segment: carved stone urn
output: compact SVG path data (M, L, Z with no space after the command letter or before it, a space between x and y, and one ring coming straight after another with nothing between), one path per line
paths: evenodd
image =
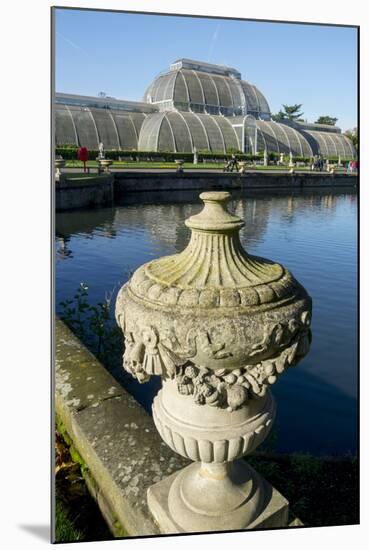
M283 526L287 524L288 506L287 500L241 458L256 449L270 432L275 414L275 403L269 388L285 370L295 365L307 353L310 343L311 300L306 291L282 265L247 253L240 244L239 231L245 222L227 211L225 205L231 195L227 192L206 192L199 195L206 205L202 211L185 222L192 232L189 244L182 253L154 260L140 267L118 293L115 317L125 336L124 368L142 383L154 375L162 376L162 388L153 402L153 418L161 437L174 451L195 462L148 488L148 504L163 533L202 532Z
M175 164L177 165L177 169L175 170L179 173L182 173L183 171L184 160L182 159L175 159Z
M98 173L110 173L109 167L113 164L113 160L104 158L97 157L96 160L98 164Z
M60 181L61 171L61 169L65 167L66 161L60 156L61 157L56 157L54 163L55 161L55 181L58 182Z

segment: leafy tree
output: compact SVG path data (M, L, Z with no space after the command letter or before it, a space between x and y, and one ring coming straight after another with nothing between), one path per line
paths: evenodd
M284 112L280 110L279 112L272 115L272 118L276 121L285 120L283 119L287 118L285 113Z
M327 115L325 116L320 116L315 122L315 123L320 124L332 125L333 126L335 125L338 119L339 118L333 117L331 117Z
M344 134L352 141L355 148L358 152L359 147L358 138L357 128L356 127L350 130L347 130Z
M303 104L288 105L282 104L283 110L281 110L273 116L273 119L277 121L286 119L291 120L302 120L303 111L302 113L300 110Z

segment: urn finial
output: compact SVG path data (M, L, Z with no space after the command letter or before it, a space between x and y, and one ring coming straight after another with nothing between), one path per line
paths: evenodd
M225 207L231 196L229 192L223 192L215 191L213 192L204 192L200 194L200 198L204 203L204 208L200 213L191 217L185 221L185 224L192 229L206 231L212 231L219 232L239 230L245 223L238 217L229 213Z

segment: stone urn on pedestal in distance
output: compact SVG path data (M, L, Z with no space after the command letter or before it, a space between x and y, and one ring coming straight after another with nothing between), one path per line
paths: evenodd
M205 204L203 211L184 222L192 230L188 247L181 253L155 260L141 266L119 292L116 305L116 319L125 336L124 368L143 383L154 375L162 377L162 388L153 402L153 418L160 435L169 447L194 463L149 487L148 492L149 507L163 533L204 532L286 526L288 519L288 501L242 459L257 448L269 433L275 416L275 402L269 388L285 370L294 366L307 353L310 343L311 298L284 266L266 259L249 255L242 247L238 233L245 222L226 210L229 192L207 192L200 195Z
M54 160L55 166L55 181L57 184L60 180L61 173L61 169L65 167L66 162L61 155L55 157L55 162Z

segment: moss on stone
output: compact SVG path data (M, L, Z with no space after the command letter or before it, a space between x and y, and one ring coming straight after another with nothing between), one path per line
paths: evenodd
M118 520L116 520L113 525L113 533L116 538L125 538L129 536L128 532L127 532Z
M60 415L55 414L55 423L57 431L58 431L63 438L66 444L69 446L72 444L72 440L68 434L68 433L64 424L59 416Z
M83 459L73 444L69 447L69 451L74 462L79 464L81 471L81 472L83 476L85 472L89 470L88 466Z

